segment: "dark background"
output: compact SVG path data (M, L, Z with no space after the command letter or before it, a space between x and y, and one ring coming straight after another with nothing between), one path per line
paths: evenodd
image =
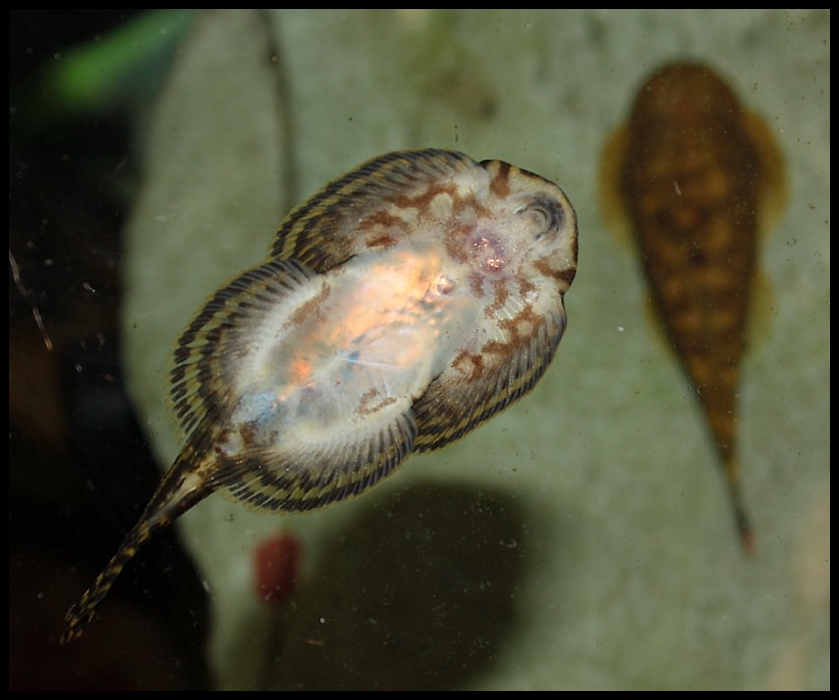
M136 96L129 90L92 109L70 109L49 83L55 64L76 48L91 44L138 17L144 10L14 10L9 12L9 476L10 690L57 689L192 689L210 686L205 659L206 596L193 567L179 546L173 530L154 540L126 570L103 605L100 617L80 640L65 647L58 644L64 614L113 553L157 483L159 473L122 384L117 316L120 305L121 228L138 181L139 165L131 146Z

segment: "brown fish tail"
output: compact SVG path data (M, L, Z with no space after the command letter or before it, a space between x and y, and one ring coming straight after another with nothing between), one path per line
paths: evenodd
M159 530L169 525L178 517L210 494L213 489L208 486L206 481L196 476L194 472L176 468L180 465L187 465L195 453L190 449L186 449L161 483L139 520L126 536L118 550L92 584L84 593L79 601L68 610L65 616L65 628L59 639L59 644L65 644L81 636L88 623L94 618L98 607L107 595L124 568L136 555L140 548Z
M756 539L744 501L739 475L739 466L735 459L725 466L725 473L728 489L732 503L735 521L744 553L751 556L756 553Z
M96 579L92 586L84 592L80 600L69 609L65 616L65 629L59 639L59 644L65 644L81 636L86 626L94 617L97 609L128 562L133 559L140 547L151 537L153 530L163 526L161 522L156 528L151 528L146 521L142 521L133 528L125 539L117 552Z

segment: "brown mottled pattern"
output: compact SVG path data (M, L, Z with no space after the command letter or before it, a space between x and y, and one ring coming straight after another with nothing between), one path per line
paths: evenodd
M741 361L747 344L747 329L758 255L758 214L769 175L760 140L755 138L745 111L728 85L707 66L680 62L660 68L639 88L622 141L616 169L618 193L629 217L656 311L705 411L714 442L727 475L741 537L747 549L752 547L753 537L740 494L736 449L737 398Z

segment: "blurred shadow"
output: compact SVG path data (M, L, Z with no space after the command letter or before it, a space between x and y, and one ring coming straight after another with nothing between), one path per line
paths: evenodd
M280 644L269 661L268 686L285 689L326 690L425 690L457 688L491 667L517 623L516 599L527 565L527 514L513 496L464 486L416 485L382 501L377 501L343 532L325 545L321 567L300 590L280 624Z

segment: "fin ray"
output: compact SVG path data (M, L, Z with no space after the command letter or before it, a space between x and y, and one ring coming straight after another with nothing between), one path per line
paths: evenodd
M276 259L295 259L318 272L324 272L340 264L359 252L368 248L365 232L366 226L359 224L362 219L371 219L378 214L386 215L387 209L396 202L401 204L413 193L467 171L481 172L480 165L463 153L438 149L419 150L390 152L365 163L332 182L288 216L278 233L271 254ZM390 225L388 235L393 236L398 229ZM403 235L410 236L410 231L406 229Z
M307 442L289 435L277 449L252 453L245 459L232 463L217 476L224 485L220 492L227 498L256 510L275 511L304 511L319 508L333 502L359 495L390 474L413 452L417 429L413 414L408 410L399 413L380 428L362 425L347 436L339 435L329 439Z
M428 390L414 405L419 432L415 448L419 452L435 450L464 435L482 424L530 391L545 372L555 354L566 325L564 310L546 315L544 321L535 332L510 355L483 354L483 365L477 378L451 366L432 382Z
M248 334L257 321L276 307L278 301L312 278L313 273L294 261L272 260L239 276L216 292L205 304L201 311L179 339L174 355L175 364L170 373L170 396L175 417L185 434L189 434L209 415L215 415L221 406L228 406L232 403L231 382L224 379L230 375L229 367L245 352L252 341Z

